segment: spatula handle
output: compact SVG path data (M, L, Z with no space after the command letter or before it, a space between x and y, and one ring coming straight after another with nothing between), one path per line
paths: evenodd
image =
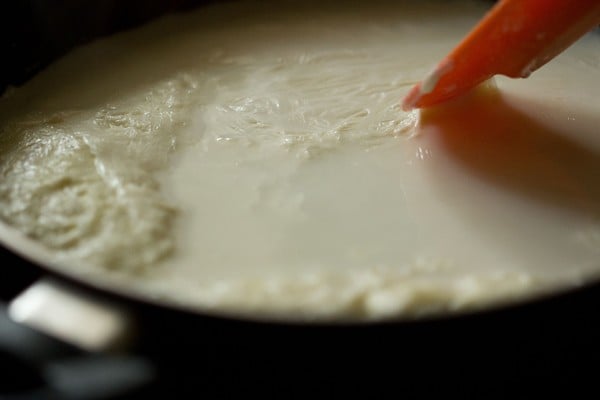
M422 108L432 106L460 95L495 75L500 74L515 78L525 78L559 54L582 36L600 23L600 0L500 0L462 41L436 68L424 81L416 85L404 100L403 109Z

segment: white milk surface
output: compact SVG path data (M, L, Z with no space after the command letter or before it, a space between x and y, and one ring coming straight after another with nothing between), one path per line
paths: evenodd
M65 272L152 299L202 310L297 320L331 319L367 320L460 312L518 300L559 288L573 287L597 278L600 264L600 35L590 35L526 80L495 79L498 89L484 88L445 107L425 113L401 111L400 103L405 93L447 53L486 11L484 2L395 2L230 2L161 19L141 28L92 43L70 53L24 86L10 91L0 101L0 218L48 250L49 258Z

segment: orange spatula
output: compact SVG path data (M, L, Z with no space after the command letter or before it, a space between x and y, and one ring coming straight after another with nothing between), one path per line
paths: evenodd
M600 23L600 0L500 0L451 53L420 83L415 86L404 99L402 107L406 110L429 107L458 96L497 74L504 75L515 78L524 78L559 54L582 36Z

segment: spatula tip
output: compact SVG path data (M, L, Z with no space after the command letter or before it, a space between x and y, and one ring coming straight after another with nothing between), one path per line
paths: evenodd
M405 97L402 102L402 109L405 111L410 111L416 108L419 108L418 104L421 97L421 84L419 83L413 87Z

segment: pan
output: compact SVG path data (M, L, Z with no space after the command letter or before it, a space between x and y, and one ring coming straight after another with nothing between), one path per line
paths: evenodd
M2 323L33 339L24 345L2 338L3 351L10 355L10 369L22 361L29 374L36 374L36 386L47 378L38 374L51 364L72 354L96 360L106 354L140 358L151 365L152 376L169 376L180 387L196 387L198 376L203 376L207 393L235 393L228 386L227 365L238 365L233 376L237 389L277 396L292 390L297 394L352 394L373 395L388 393L429 395L453 392L474 395L490 392L512 394L521 389L542 392L571 388L574 383L585 386L592 371L583 365L600 359L596 344L600 326L600 286L594 282L579 288L509 305L468 313L410 320L390 320L362 323L305 322L275 321L258 316L237 316L182 307L138 296L63 272L60 267L44 262L44 251L3 224L0 228L4 264L0 285L6 292L3 299L11 304L11 318L4 310ZM4 45L9 51L8 64L0 82L3 89L24 83L50 63L74 47L95 38L133 27L165 13L201 6L206 2L190 1L151 2L94 2L83 6L78 2L63 1L58 5L34 0L9 4L5 15L14 16L5 22ZM36 353L34 343L51 341L53 350ZM32 311L31 304L37 300L49 305L43 313Z

